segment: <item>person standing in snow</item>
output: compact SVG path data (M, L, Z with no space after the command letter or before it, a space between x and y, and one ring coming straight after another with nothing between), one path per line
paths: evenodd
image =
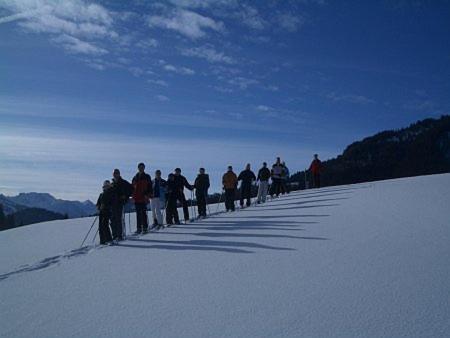
M119 169L114 169L113 175L112 192L112 207L111 224L113 240L120 241L124 239L124 235L125 233L123 215L124 206L128 201L133 192L133 186L129 182L122 178Z
M238 177L238 181L242 181L240 191L241 189L240 205L242 209L244 206L244 199L246 199L246 205L248 208L251 204L251 192L252 186L254 181L256 181L256 177L251 168L250 164L247 164L244 170L240 173Z
M264 162L263 167L259 170L257 180L259 183L257 198L257 202L258 204L266 202L266 198L268 190L269 181L271 174L270 170L267 168L267 164L268 163Z
M174 172L175 180L175 185L177 189L178 193L177 199L179 200L182 205L183 209L184 218L187 223L190 219L189 215L189 211L187 201L184 194L184 188L186 188L192 191L194 187L188 183L187 179L182 175L181 174L181 170L180 168L176 168Z
M321 183L320 178L322 170L322 162L319 160L318 155L319 154L314 154L314 158L309 168L311 172L313 180L313 187L316 188L320 188Z
M147 206L153 193L151 176L145 172L145 163L138 163L138 172L132 180L133 189L134 189L132 197L134 201L135 206L137 223L136 224L137 228L136 230L136 234L144 233L148 233L148 227Z
M283 167L281 163L280 157L277 157L276 163L274 164L273 164L271 172L272 184L272 185L270 194L272 198L275 193L277 197L278 197L281 192L281 185L282 181Z
M173 173L169 174L166 186L166 201L167 199L166 206L166 221L168 228L174 224L180 224L177 208L177 202L179 194L179 189L177 186L175 179L175 175Z
M99 230L100 244L103 245L112 242L112 237L110 228L110 224L112 204L112 191L110 181L106 180L103 184L103 192L99 196L97 201L96 206L99 212Z
M223 189L225 190L225 205L226 211L234 211L235 209L234 201L236 193L236 189L238 184L238 178L234 172L232 166L229 166L228 169L227 173L224 174L222 178Z
M284 161L282 163L283 168L282 183L282 193L285 194L285 193L289 194L290 191L289 186L289 180L290 174L289 170Z
M208 191L210 184L209 175L205 173L205 169L200 167L199 172L194 184L196 197L199 216L201 218L206 218L206 207L208 195Z
M163 218L161 210L165 199L164 197L166 182L161 176L161 171L156 169L155 174L155 178L152 182L153 194L151 201L151 206L153 223L153 227L156 227L158 231L163 225Z

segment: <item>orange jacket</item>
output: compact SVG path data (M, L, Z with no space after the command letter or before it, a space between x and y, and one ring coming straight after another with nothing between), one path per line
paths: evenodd
M238 179L235 173L231 171L229 171L223 175L222 182L225 189L234 189L236 188L238 183Z
M320 173L322 170L322 165L320 160L319 159L315 160L317 159L313 160L310 166L310 169L313 174L320 174Z

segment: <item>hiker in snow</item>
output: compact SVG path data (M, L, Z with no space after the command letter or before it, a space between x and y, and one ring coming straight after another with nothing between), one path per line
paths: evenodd
M177 208L177 202L179 194L179 189L177 186L175 179L175 175L172 173L169 174L166 186L166 222L168 227L174 224L180 224Z
M266 198L268 190L269 181L271 174L270 170L267 168L267 164L268 163L264 162L263 167L259 170L257 180L259 183L257 198L257 202L258 204L266 202Z
M158 231L163 225L163 218L161 210L165 205L165 196L166 180L162 179L160 170L155 170L155 178L152 182L153 194L151 201L151 207L152 213L153 225Z
M322 170L322 162L319 160L318 155L319 154L314 154L314 158L311 164L309 169L311 172L313 180L313 187L316 188L320 188L320 177Z
M240 173L238 177L238 181L242 181L240 191L241 189L240 200L240 205L242 209L244 206L244 199L246 199L246 205L248 208L251 204L251 197L253 181L256 181L256 177L251 168L250 164L247 164L244 170Z
M103 192L99 196L97 201L96 206L99 212L99 230L100 244L104 245L112 241L112 237L110 228L110 224L112 203L112 193L111 184L109 180L105 180L103 184Z
M182 175L181 174L181 170L180 168L176 168L174 172L175 178L175 183L178 193L177 199L182 204L184 217L185 221L188 222L190 218L189 215L189 211L187 201L184 194L184 189L185 187L191 191L195 188L194 187L188 183L187 179Z
M194 184L198 210L199 218L204 218L207 216L206 211L206 207L208 195L208 191L210 184L209 175L205 173L205 169L200 167L199 172Z
M136 234L147 233L148 231L147 205L149 202L153 192L151 176L145 172L145 163L138 163L138 172L132 180L132 183L134 191L132 196L134 201L135 206L137 223L136 224Z
M229 165L227 173L224 174L222 180L223 188L225 191L225 205L226 211L234 211L235 209L234 201L236 192L236 190L238 183L238 179L236 175L233 171L233 167Z
M281 192L282 187L281 186L282 180L281 182L283 171L283 167L281 163L280 157L277 157L276 163L274 164L273 164L271 172L272 184L270 194L272 198L275 193L277 197L278 197Z
M289 186L289 180L290 174L289 170L284 161L282 162L283 170L281 184L282 190L282 194L286 194L285 193L289 194L290 191Z
M129 182L125 180L121 177L119 169L114 169L113 175L112 192L112 207L111 224L113 240L117 240L120 241L124 239L125 229L123 214L124 206L128 201L133 192L133 186Z

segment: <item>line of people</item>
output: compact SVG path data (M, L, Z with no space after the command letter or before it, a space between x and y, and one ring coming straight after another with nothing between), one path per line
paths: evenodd
M153 222L150 230L154 229L159 230L164 226L163 209L165 213L165 222L168 227L180 223L177 207L179 203L183 210L184 222L190 221L188 202L184 193L185 188L191 191L195 191L199 218L205 218L207 214L208 189L210 188L209 175L201 167L193 185L181 174L181 168L176 168L165 181L160 170L156 170L154 179L145 171L145 163L139 163L137 172L130 183L121 176L119 169L114 169L112 183L108 180L104 181L102 192L97 199L97 207L99 211L99 228L100 244L106 244L113 241L120 241L124 239L125 233L124 207L130 199L134 202L136 214L136 234L149 232L149 224L146 207L150 204ZM265 161L257 176L251 169L251 165L247 164L244 170L237 176L230 165L222 178L224 201L226 211L234 211L239 182L241 182L240 189L240 208L251 206L252 188L256 183L258 186L256 204L266 203L268 193L271 197L289 193L289 170L284 162L278 157L270 170ZM315 161L314 181L320 182L320 165ZM314 160L318 160L316 154Z

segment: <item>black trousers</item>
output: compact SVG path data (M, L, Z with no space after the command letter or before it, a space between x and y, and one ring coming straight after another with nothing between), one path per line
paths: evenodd
M198 212L199 216L206 216L206 212L207 196L207 192L200 191L196 191L196 196Z
M112 237L110 227L110 221L111 215L109 212L105 211L101 211L99 217L99 230L100 244L104 244L112 241Z
M241 208L244 204L244 199L246 199L246 205L249 206L251 205L251 185L242 185L241 187L241 191L240 202Z
M111 226L113 239L123 239L123 206L122 204L112 205Z
M313 175L313 187L316 188L320 188L320 174L318 173L314 174Z
M184 194L184 192L180 191L178 194L178 201L180 201L181 205L182 205L184 217L185 221L188 221L190 219L189 214L188 204Z
M278 197L281 192L282 188L281 183L281 179L279 178L272 178L272 181L270 194L272 197L275 193Z
M147 208L147 204L143 203L135 203L136 214L137 222L137 231L147 231L148 229L148 225Z
M176 224L180 223L177 208L177 196L170 196L167 198L166 211L166 223L168 224L172 224L176 223Z
M225 189L225 206L227 211L230 210L234 211L235 209L234 201L235 197L235 189Z

